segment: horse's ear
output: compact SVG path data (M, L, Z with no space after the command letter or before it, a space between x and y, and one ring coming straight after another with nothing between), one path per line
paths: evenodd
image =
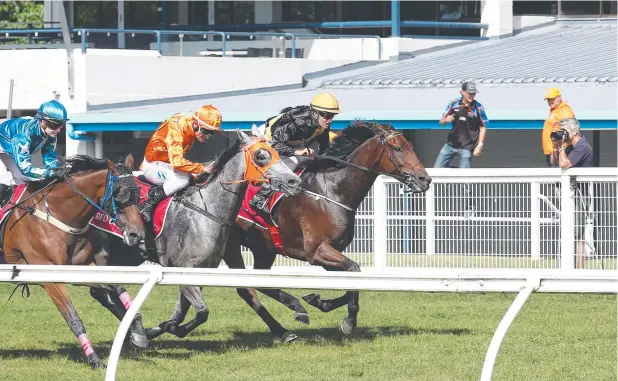
M239 129L237 129L237 133L239 137L243 144L247 144L251 142L251 138L245 133Z
M134 168L134 159L132 155L133 154L129 154L126 158L124 164L125 166L131 170L135 169Z
M106 158L105 158L107 165L108 169L110 169L114 174L118 172L117 166L116 165L113 161Z
M258 126L254 124L253 124L251 129L252 135L260 138L264 138L265 136L265 132L266 128L265 124Z

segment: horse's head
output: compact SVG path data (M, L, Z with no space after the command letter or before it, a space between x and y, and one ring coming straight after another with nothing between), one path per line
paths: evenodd
M103 211L112 217L117 219L115 223L123 233L125 243L130 246L136 246L145 236L144 226L138 208L140 191L132 172L134 165L134 161L132 155L128 155L125 160L124 165L115 163L106 159L108 171L107 181L103 198Z
M268 144L264 138L255 137L251 137L241 131L238 131L239 138L243 144L243 149L245 156L245 172L244 179L254 184L261 183L268 183L269 186L282 192L288 196L293 196L297 194L301 191L301 179L294 173L281 161L278 153Z
M390 174L404 182L413 192L418 193L427 191L432 180L428 174L414 151L412 144L405 139L401 132L394 131L390 126L386 128L382 125L378 125L379 132L376 136L380 143L378 149L382 150L377 167L383 172Z
M414 192L423 192L428 189L431 179L416 155L411 144L405 139L401 133L394 130L392 126L370 122L356 121L339 132L333 143L326 153L326 157L335 157L359 164L366 170L392 176L405 184Z

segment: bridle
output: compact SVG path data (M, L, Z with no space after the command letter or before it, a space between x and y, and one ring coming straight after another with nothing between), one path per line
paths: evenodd
M404 174L400 167L393 159L391 151L388 148L388 141L395 137L403 135L399 132L395 132L389 135L387 135L380 131L380 145L382 148L380 155L372 168L367 167L352 163L348 160L359 150L371 140L370 138L362 144L347 156L345 160L330 156L320 156L320 158L328 159L360 170L364 172L387 176L395 179L407 185L411 176ZM378 170L377 168L385 152L386 152L390 161L399 173L399 175L395 175Z

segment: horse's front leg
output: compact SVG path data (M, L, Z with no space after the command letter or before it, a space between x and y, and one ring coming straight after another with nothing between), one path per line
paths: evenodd
M132 304L132 300L125 287L121 285L102 285L90 287L90 295L104 307L110 311L115 317L121 321ZM104 238L102 240L100 235L93 234L91 240L97 244L87 245L78 251L77 255L86 255L86 251L97 251L93 256L94 262L97 266L107 266L109 261L108 247ZM130 326L128 337L132 345L138 349L146 349L148 345L148 340L142 322L142 315L138 312Z
M357 317L359 309L359 291L348 291L346 294L338 298L327 300L321 300L319 294L309 294L302 297L309 304L319 309L324 312L328 312L348 304L348 317L344 319L341 325L342 332L347 335L352 335L357 325ZM345 256L326 242L322 242L308 258L308 262L313 265L318 265L323 267L329 271L347 271L360 272L360 266L354 261Z

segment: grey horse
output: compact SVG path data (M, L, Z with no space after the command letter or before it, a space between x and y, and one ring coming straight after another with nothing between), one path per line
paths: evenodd
M286 196L294 196L301 191L301 180L279 158L278 154L263 140L238 131L240 140L221 154L216 161L214 173L205 181L206 186L194 185L175 197L168 209L164 229L154 241L156 260L164 267L217 268L223 258L228 237L242 203L249 181L266 181L268 185L283 192ZM182 338L208 319L208 308L202 297L199 287L185 286L180 288L180 295L171 319L148 331L148 339L153 338L167 332ZM125 246L119 238L97 230L91 236L92 250L100 258L105 258L97 264L116 265L136 265L143 262L144 249ZM91 295L121 320L127 312L117 297L126 291L121 285L110 290L91 288ZM147 343L139 314L130 331L130 338L134 345L143 348ZM195 318L181 326L189 304L196 310Z

